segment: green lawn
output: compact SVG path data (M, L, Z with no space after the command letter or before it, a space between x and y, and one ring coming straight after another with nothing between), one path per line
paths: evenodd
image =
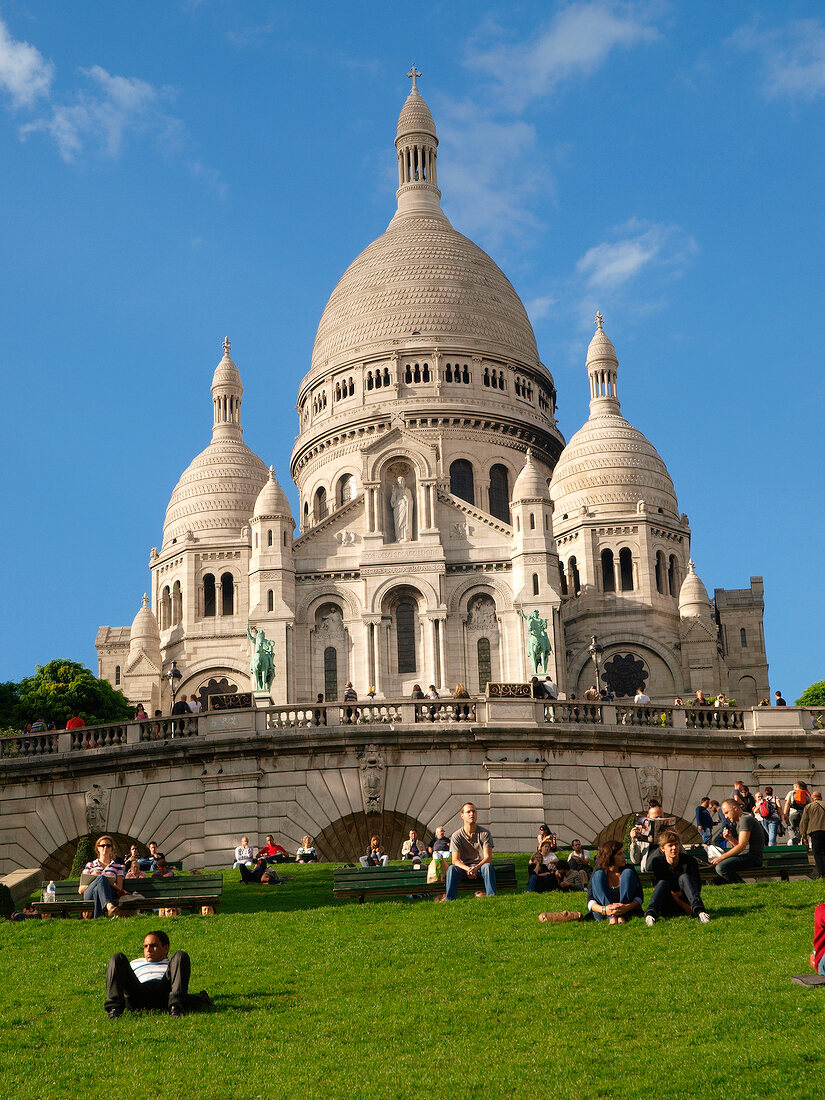
M289 866L290 881L279 887L242 887L228 871L222 910L216 918L139 916L119 921L50 920L0 924L0 1083L3 1097L432 1097L501 1096L572 1098L705 1097L810 1095L825 1082L825 989L803 990L788 977L808 970L813 908L825 891L816 881L704 889L712 920L706 927L689 920L611 927L604 924L539 925L541 908L583 907L585 895L504 895L486 901L464 896L451 905L389 902L364 905L332 902L332 866ZM128 1014L111 1023L102 1009L105 960L116 950L137 958L144 934L160 924L193 958L193 991L206 987L216 1002L215 1012L176 1021L159 1014ZM519 859L519 880L524 882L525 857Z

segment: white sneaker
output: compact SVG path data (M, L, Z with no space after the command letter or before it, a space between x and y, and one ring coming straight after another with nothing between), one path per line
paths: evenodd
M705 911L698 913L698 918L700 923L709 923L711 918L709 913Z
M645 916L645 922L648 927L652 927L656 922L656 917L650 913Z

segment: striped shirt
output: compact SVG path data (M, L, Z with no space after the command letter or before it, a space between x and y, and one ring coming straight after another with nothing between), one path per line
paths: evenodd
M99 858L86 864L82 874L95 874L102 875L108 878L113 879L124 875L124 868L122 864L113 861L105 867L101 864Z
M131 966L136 976L141 983L160 979L165 976L168 968L169 962L168 958L155 962L149 961L142 957L131 961Z

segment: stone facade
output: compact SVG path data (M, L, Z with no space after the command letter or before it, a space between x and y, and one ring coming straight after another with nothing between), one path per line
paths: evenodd
M620 414L617 355L600 317L585 359L591 395L590 419L566 446L556 423L554 378L540 360L529 318L511 284L489 256L453 228L441 210L437 176L438 139L431 113L415 86L400 113L395 144L398 169L397 209L386 231L357 257L337 283L319 323L310 369L298 389L299 430L290 462L300 501L299 538L286 496L267 467L242 441L242 383L227 340L212 382L213 440L181 476L167 508L162 545L150 553L151 591L131 629L102 627L98 634L99 673L151 710L169 708L168 672L173 659L184 676L179 690L202 697L250 689L248 620L275 644L276 673L270 694L279 703L341 698L347 681L384 699L407 697L416 683L448 694L460 682L475 696L489 681L523 681L531 675L522 610L538 610L552 647L547 670L563 693L581 695L596 676L588 649L593 634L603 647L600 674L621 695L643 684L651 698L667 703L700 687L711 697L720 689L746 706L769 694L763 636L761 578L743 593L717 590L713 604L691 565L690 530L664 463L651 443Z

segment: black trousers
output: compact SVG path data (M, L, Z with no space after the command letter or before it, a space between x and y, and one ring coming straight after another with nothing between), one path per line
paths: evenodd
M825 878L825 830L815 830L810 833L811 845L814 861L819 878Z
M142 983L138 979L126 955L120 952L110 957L107 970L107 984L105 1006L106 1011L115 1008L136 1011L147 1009L167 1011L174 1005L188 1012L200 1011L208 1007L202 998L188 993L191 964L189 955L183 951L176 951L169 959L166 973L162 978Z

